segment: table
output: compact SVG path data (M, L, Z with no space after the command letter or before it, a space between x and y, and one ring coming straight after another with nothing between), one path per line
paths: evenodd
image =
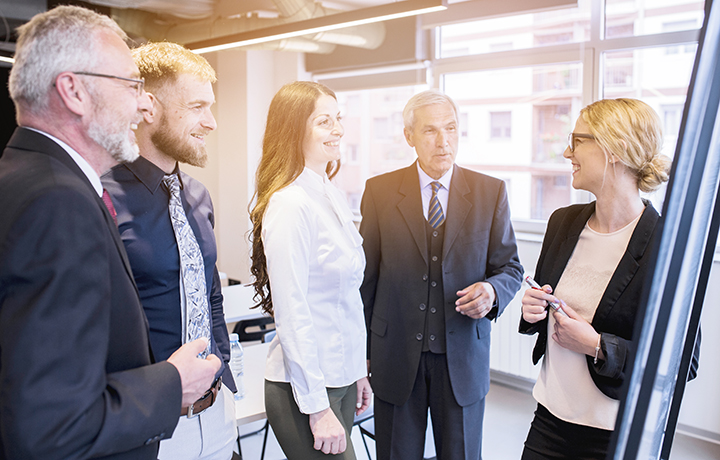
M239 401L235 401L236 417L236 423L238 426L266 418L264 402L264 376L266 359L270 343L263 343L261 344L251 345L244 347L244 376L243 380L245 388L245 397Z
M222 294L224 299L223 304L226 324L233 323L242 320L257 318L264 316L261 308L250 309L256 303L253 299L254 291L254 286L237 285L227 286L222 288Z

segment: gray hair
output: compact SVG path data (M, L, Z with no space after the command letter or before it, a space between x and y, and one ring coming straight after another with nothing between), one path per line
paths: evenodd
M53 9L35 16L27 23L18 28L18 38L14 64L10 74L8 86L10 95L15 104L35 113L39 113L48 108L50 90L59 74L68 71L92 71L100 56L100 50L97 44L97 33L102 30L115 33L123 40L128 40L125 32L110 18L87 9L75 6L59 6Z
M458 118L458 109L456 104L450 97L437 90L426 90L411 97L403 111L403 115L404 127L408 130L412 130L414 126L414 116L416 110L429 105L450 103L454 111L456 119Z

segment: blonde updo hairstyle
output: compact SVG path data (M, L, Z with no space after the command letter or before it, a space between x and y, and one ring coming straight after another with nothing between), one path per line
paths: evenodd
M661 153L663 142L661 123L657 114L650 106L639 100L626 98L598 100L581 110L581 115L598 144L607 155L612 154L624 165L636 174L638 189L643 192L652 192L659 188L661 184L668 180L671 163L671 159Z

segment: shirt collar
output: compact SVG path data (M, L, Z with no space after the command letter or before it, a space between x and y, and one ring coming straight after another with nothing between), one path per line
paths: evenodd
M301 184L310 187L310 188L320 192L324 191L325 185L327 180L327 175L321 176L314 171L306 167L296 180Z
M46 136L55 142L65 150L83 172L90 182L98 196L102 197L103 193L103 187L97 172L92 167L80 154L67 144L55 137L43 131L29 127L25 127L25 128L36 132Z
M125 164L126 166L150 192L154 194L162 183L163 178L167 175L163 170L153 163L142 156L139 156L134 162ZM171 174L177 174L179 179L181 190L183 187L182 175L180 173L179 166L176 162L175 168Z
M432 178L420 167L419 161L416 162L417 168L419 174L419 178L421 190L425 188L425 187L429 187L431 183L436 180ZM452 178L452 173L454 169L454 164L448 170L441 178L437 180L445 189L449 191Z

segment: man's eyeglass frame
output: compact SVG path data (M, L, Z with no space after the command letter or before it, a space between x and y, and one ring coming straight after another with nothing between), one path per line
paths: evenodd
M130 82L134 84L132 88L136 90L137 96L141 95L144 88L145 83L144 79L135 79L117 76L112 75L89 72L83 71L76 71L72 73L79 75L90 76L114 79Z

